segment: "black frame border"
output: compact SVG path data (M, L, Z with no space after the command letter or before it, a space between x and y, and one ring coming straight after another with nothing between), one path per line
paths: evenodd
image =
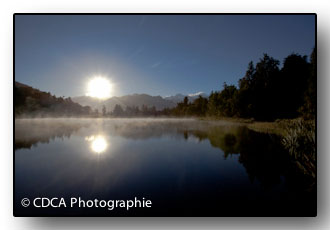
M13 216L16 217L130 217L128 216L109 216L87 215L74 215L70 216L64 215L56 215L58 216L46 215L39 216L31 215L16 215L15 212L15 149L15 16L18 15L70 15L74 16L79 15L138 15L275 15L279 16L288 15L315 15L315 28L314 35L316 55L316 67L317 65L317 52L317 13L152 13L148 13L14 13L13 16L13 90L12 88L13 96L13 158ZM317 146L317 95L316 96L315 133L316 157L316 170L317 168L317 154L318 156ZM318 202L317 183L317 169L315 178L316 184L316 209L315 218L317 215ZM178 218L187 216L137 216L135 217L174 217ZM227 216L230 217L274 217L272 216ZM188 216L189 217L206 217L204 216ZM316 80L317 81L318 72L316 69ZM316 83L316 94L317 94L317 86L317 82ZM278 217L288 217L286 216L275 216ZM221 216L212 216L215 217L223 217ZM303 216L296 216L299 217L305 217ZM296 217L295 215L291 217Z

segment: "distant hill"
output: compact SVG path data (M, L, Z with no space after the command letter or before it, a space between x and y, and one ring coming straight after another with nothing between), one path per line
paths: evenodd
M167 108L174 108L178 103L183 101L183 100L186 95L181 94L177 94L174 96L163 97L159 96L151 96L147 94L134 94L130 95L127 95L119 97L113 97L106 100L102 100L86 96L73 97L71 100L84 106L89 106L93 109L98 109L99 113L102 109L103 105L105 106L107 111L109 112L113 111L114 107L118 104L124 109L127 107L138 107L141 109L143 105L149 107L149 108L154 106L158 111ZM200 93L191 94L187 95L190 102L192 102L200 96L207 97L206 93L198 92Z
M15 87L18 88L33 88L29 86L21 83L19 82L15 82Z
M107 111L113 111L114 107L118 104L124 109L129 106L130 107L138 107L141 109L143 105L149 107L155 106L156 110L161 110L165 108L171 108L175 107L177 103L165 99L160 96L152 96L145 94L132 94L134 95L129 95L118 97L113 97L106 100L101 100L87 96L73 97L72 100L77 103L84 106L89 106L94 109L102 110L103 105L105 106Z
M45 117L50 116L54 117L73 116L87 115L91 114L91 108L88 106L82 106L79 104L74 102L69 98L57 97L52 95L48 92L44 92L27 85L15 81L14 91L15 97L15 117Z

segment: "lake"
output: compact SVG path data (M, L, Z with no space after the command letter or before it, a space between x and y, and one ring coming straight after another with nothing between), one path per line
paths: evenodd
M282 147L278 136L251 131L243 124L220 121L204 121L192 119L165 119L159 118L151 119L79 119L69 118L45 119L16 119L15 124L14 199L15 215L20 216L189 216L312 216L316 214L316 194L308 191L304 178L293 166L288 153ZM21 198L27 198L31 200L36 197L62 197L66 199L79 196L85 200L92 199L106 200L144 198L152 201L152 208L134 208L129 210L118 208L111 210L104 208L49 208L22 207Z

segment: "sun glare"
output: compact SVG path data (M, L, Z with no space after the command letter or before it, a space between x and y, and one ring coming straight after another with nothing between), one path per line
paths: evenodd
M92 151L99 154L104 152L107 148L108 144L104 136L100 135L96 136L94 136L86 137L85 140L91 142L91 147Z
M111 97L112 87L112 85L109 80L103 77L95 77L88 82L87 93L86 95L92 97L94 97L100 99L106 99L110 97Z

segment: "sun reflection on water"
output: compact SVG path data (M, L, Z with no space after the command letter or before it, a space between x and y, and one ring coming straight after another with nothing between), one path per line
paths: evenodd
M91 142L90 147L92 151L99 154L104 152L107 149L108 145L108 144L104 136L103 135L99 135L95 136L94 135L86 137L85 136L85 140L89 142Z

